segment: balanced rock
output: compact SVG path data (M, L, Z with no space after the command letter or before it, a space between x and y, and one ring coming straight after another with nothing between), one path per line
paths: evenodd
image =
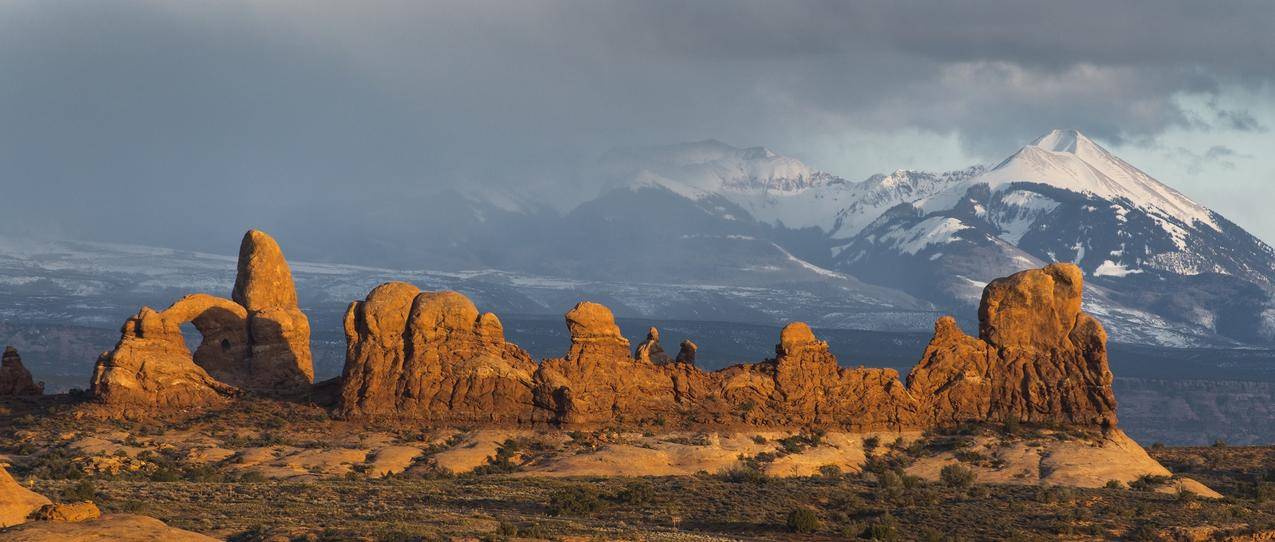
M935 333L920 362L908 376L908 388L924 405L934 423L942 424L969 421L1018 421L1115 427L1116 407L1106 350L1106 333L1095 319L1081 311L1082 272L1073 264L1054 264L1041 269L1028 270L992 282L985 288L979 311L979 338L963 334L952 317L945 317L936 322Z
M363 302L354 302L346 312L347 357L341 392L341 412L346 415L376 415L456 421L491 422L530 421L532 410L532 375L537 366L528 353L504 339L503 325L493 313L480 313L468 298L456 292L422 292L407 283L389 283L376 287Z
M661 346L658 328L650 327L646 339L636 347L634 358L645 363L666 364L672 361L671 357L667 355Z
M696 344L687 338L681 342L679 351L675 359L675 363L694 365L698 348Z
M36 383L31 374L24 366L18 353L13 347L7 345L0 360L0 396L19 396L42 395L44 390L44 383Z
M0 528L14 526L25 522L31 513L50 503L48 499L24 487L11 477L4 468L0 465Z

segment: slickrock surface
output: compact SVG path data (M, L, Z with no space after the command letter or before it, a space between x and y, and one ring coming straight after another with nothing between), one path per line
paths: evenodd
M1082 275L1074 265L1057 264L991 282L980 306L980 338L963 335L949 316L938 320L933 340L905 384L894 369L841 368L827 346L805 323L793 322L782 330L774 358L708 373L693 366L695 343L684 342L675 363L669 363L655 328L632 353L609 308L584 301L564 315L572 343L565 356L535 364L517 347L505 342L494 315L481 315L465 297L453 292L424 293L402 282L382 285L347 311L346 328L349 343L341 407L344 414L381 415L449 421L542 422L571 425L631 424L784 427L819 427L852 431L913 430L968 421L1011 421L1060 423L1112 429L1116 419L1103 330L1096 320L1080 311Z
M4 468L0 465L0 528L7 527L24 523L31 513L50 503L48 499L25 488L10 476Z
M276 242L264 233L252 229L243 237L233 300L205 294L187 295L160 313L146 306L124 324L118 345L99 358L91 385L92 395L101 402L125 411L149 408L181 408L216 404L244 389L261 392L289 394L307 391L313 380L308 318L297 308L295 288L288 267ZM202 334L202 341L193 354L187 348L180 326L189 322Z
M0 360L0 396L19 396L42 395L44 390L43 384L35 382L31 374L23 365L19 354L13 347L7 345Z
M150 517L124 514L114 514L91 520L80 522L31 522L10 530L0 532L0 540L11 542L150 542L156 541L173 542L212 542L217 539L168 526L161 521Z

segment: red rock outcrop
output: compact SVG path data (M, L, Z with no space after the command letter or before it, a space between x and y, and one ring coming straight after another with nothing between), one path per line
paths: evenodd
M214 378L203 368L196 364L184 340L180 327L184 320L167 316L148 307L144 307L124 324L121 330L122 337L113 350L102 355L97 362L90 389L93 396L101 402L127 409L131 408L150 409L180 408L216 404L238 393L237 389ZM190 305L182 305L183 312Z
M694 365L698 348L696 344L687 338L681 342L679 351L675 359L675 363L682 363Z
M992 282L985 288L979 311L979 338L964 335L949 316L937 321L934 337L908 379L908 387L935 423L1014 420L1114 427L1116 405L1106 351L1106 333L1095 319L1081 311L1082 271L1072 264L1055 264L1042 269L1027 270Z
M0 528L8 527L24 523L31 513L50 503L48 499L25 488L10 476L4 468L0 465Z
M791 323L782 330L775 358L707 373L694 366L695 344L685 341L675 363L668 363L654 327L633 355L609 308L582 301L564 316L572 340L566 356L536 364L520 349L506 341L494 315L480 314L469 300L452 292L422 293L410 284L392 283L375 288L365 301L353 303L346 315L348 349L341 404L346 415L390 415L445 421L537 422L572 425L668 423L722 426L825 427L856 431L923 428L960 422L1013 420L1111 427L1115 420L1103 329L1095 320L1080 311L1081 273L1074 265L1055 265L994 281L986 289L980 311L980 338L963 335L949 316L938 320L934 339L904 385L894 369L841 368L827 346L805 323Z
M246 389L267 394L292 394L307 391L313 379L308 319L296 306L296 293L288 266L276 242L265 234L252 229L242 240L233 300L205 294L187 295L160 313L146 306L124 324L117 347L99 357L90 390L100 402L128 407L177 408L215 404ZM201 333L202 341L193 354L188 350L180 327L189 322Z
M646 339L635 348L634 358L642 361L661 365L674 361L663 349L660 344L660 335L657 328L650 327Z
M23 365L16 349L7 345L0 360L0 396L21 396L42 395L44 390L44 383L36 383L31 374Z
M308 318L298 307L297 296L290 269L277 242L267 234L258 230L249 230L242 240L239 255L236 280L232 295L233 300L246 309L248 317L249 354L240 385L251 389L294 392L303 391L313 382L314 375L310 345L310 330Z
M505 341L502 323L493 313L480 313L470 300L457 292L422 292L407 283L386 283L373 290L363 302L352 303L346 313L347 363L344 371L340 410L346 415L388 416L461 422L528 422L532 412L532 375L537 365L523 349Z

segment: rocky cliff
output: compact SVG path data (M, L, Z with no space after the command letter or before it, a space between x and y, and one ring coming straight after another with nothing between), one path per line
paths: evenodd
M145 306L124 324L116 348L99 356L91 385L91 393L99 402L124 407L176 408L214 404L245 390L271 394L305 393L313 381L308 318L298 309L291 274L278 244L266 234L255 230L247 232L241 244L237 276L232 300L205 294L189 294L161 312ZM203 338L193 354L189 352L180 327L190 322Z
M25 368L17 351L12 346L6 347L0 360L0 396L19 396L42 395L44 391L44 385L34 381L30 372Z
M424 293L402 282L378 286L365 300L351 305L346 317L348 352L339 410L346 415L379 415L450 422L539 422L570 425L626 424L799 427L808 426L853 430L916 429L968 421L1016 421L1060 423L1107 428L1115 425L1115 404L1105 350L1106 334L1096 320L1080 311L1082 274L1074 265L1058 264L996 280L985 289L979 313L980 337L965 336L950 317L939 319L931 344L904 383L893 369L844 368L804 322L784 327L773 358L707 373L693 365L695 345L687 340L674 361L663 352L656 329L632 352L608 308L590 301L578 304L564 316L572 340L566 355L537 364L504 338L495 315L479 313L468 299L456 292Z

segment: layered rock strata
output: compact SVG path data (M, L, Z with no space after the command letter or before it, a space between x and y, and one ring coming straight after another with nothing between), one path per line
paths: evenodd
M892 369L843 368L804 322L784 327L773 359L707 372L694 366L695 344L685 341L674 363L669 362L654 328L632 354L610 310L596 303L581 302L565 315L572 342L565 356L536 364L520 349L505 341L494 316L480 313L464 296L453 292L424 293L405 283L379 285L365 300L352 304L345 319L348 347L340 410L347 415L377 415L445 421L538 422L571 425L637 424L697 424L719 426L811 426L855 431L919 429L968 421L1017 421L1061 423L1101 428L1114 427L1116 418L1102 327L1080 309L1082 277L1075 265L1057 264L994 281L986 288L979 311L980 337L963 335L950 317L941 318L922 360L904 382Z
M17 351L12 346L6 347L0 360L0 396L25 396L42 395L44 390L44 384L35 382L30 372L25 368Z
M215 404L244 390L272 394L293 394L307 391L313 380L308 318L297 307L296 294L289 268L277 243L263 232L252 230L243 237L232 300L205 294L189 294L161 312L145 306L122 326L120 340L113 350L100 355L91 384L91 394L102 403L134 407L177 408ZM193 354L188 349L180 327L190 322L203 338Z

